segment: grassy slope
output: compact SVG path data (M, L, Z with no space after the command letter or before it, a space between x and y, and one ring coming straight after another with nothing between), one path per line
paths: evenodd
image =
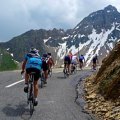
M11 55L3 50L0 50L0 71L13 70L17 69L18 67L17 63L14 61Z

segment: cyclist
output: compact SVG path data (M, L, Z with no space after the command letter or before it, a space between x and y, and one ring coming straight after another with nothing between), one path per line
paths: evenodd
M83 63L85 63L85 59L83 55L81 54L79 57L79 66L82 71Z
M50 71L52 67L53 65L54 67L54 61L51 55L51 53L48 53L48 75Z
M34 95L35 99L34 103L35 107L38 103L37 97L38 95L38 81L40 77L40 73L42 65L42 61L37 49L35 48L31 48L29 54L28 52L25 56L25 58L22 64L22 69L21 73L22 75L25 71L25 83L24 92L26 92L27 94L28 90L28 85L29 75L31 72L35 72L34 79Z
M48 61L49 59L47 54L43 54L42 59L42 68L44 73L45 79L44 83L47 84L48 74L48 69L49 69L48 65Z
M70 73L70 69L71 59L69 55L70 54L65 55L64 60L64 73L66 68L68 72L68 76Z
M99 63L97 53L94 57L93 55L92 63L93 63L92 67L93 65L93 70L96 70L97 63Z
M74 71L77 65L78 61L78 57L75 55L72 56L71 65L72 63L71 67L71 71Z

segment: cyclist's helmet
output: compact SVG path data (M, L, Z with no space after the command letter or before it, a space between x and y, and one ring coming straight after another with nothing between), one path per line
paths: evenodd
M51 56L51 53L48 53L49 56Z
M43 58L44 56L45 58L49 56L47 54L43 54Z
M35 48L33 46L31 49L30 47L30 52L37 53L40 51Z

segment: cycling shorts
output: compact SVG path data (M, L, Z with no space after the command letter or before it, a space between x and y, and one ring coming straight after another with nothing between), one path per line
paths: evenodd
M77 61L72 61L71 64L77 65Z
M35 82L36 81L39 80L40 76L40 72L41 72L39 69L35 68L27 68L26 71L27 74L30 74L31 72L35 72L34 77Z
M78 62L83 63L83 60L81 59L78 60L80 61Z
M96 64L96 60L93 60L93 63Z
M71 63L70 59L69 61L64 61L64 64L66 64L70 65Z

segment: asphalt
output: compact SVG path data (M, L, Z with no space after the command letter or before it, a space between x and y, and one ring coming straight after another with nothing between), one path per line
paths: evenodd
M20 73L20 71L13 71L1 72L0 75L0 120L49 120L96 120L95 118L91 117L91 115L86 113L83 109L83 105L84 101L83 99L79 99L79 104L76 104L75 100L77 95L76 92L76 86L80 80L91 74L91 71L87 70L82 71L78 71L77 74L71 75L67 78L65 79L63 74L61 71L63 69L58 70L54 70L54 72L52 75L52 77L48 79L48 83L45 87L41 88L43 89L39 88L39 94L38 98L39 104L35 108L35 110L32 116L29 115L29 108L26 101L27 97L25 93L23 92L24 82L22 81L9 87L6 87L18 81L22 80Z

